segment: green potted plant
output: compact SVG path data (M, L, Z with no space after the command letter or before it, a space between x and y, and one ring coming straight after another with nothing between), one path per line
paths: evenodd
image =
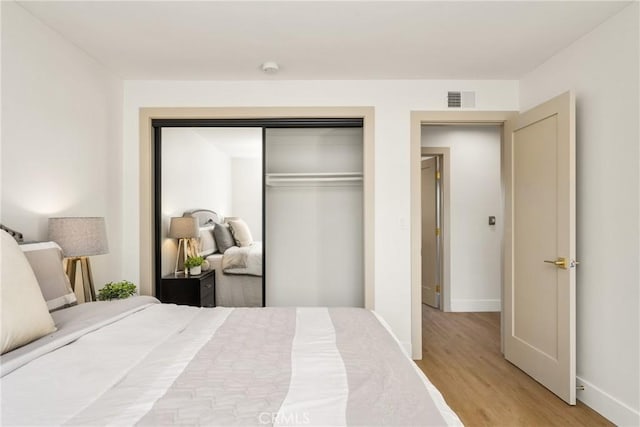
M190 275L197 275L201 274L201 268L204 261L204 258L200 256L189 256L184 264L185 268L185 272L186 272Z
M133 283L125 280L118 282L111 282L107 284L101 289L100 289L98 294L97 299L101 301L117 299L124 299L129 297L135 294L137 290L136 285Z

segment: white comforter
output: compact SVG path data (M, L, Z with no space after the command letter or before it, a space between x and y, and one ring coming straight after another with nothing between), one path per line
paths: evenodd
M253 242L252 246L240 247L234 246L227 249L224 253L222 260L222 268L224 273L231 274L245 274L249 275L262 276L263 268L262 242Z
M70 344L38 357L8 373L1 380L2 425L157 425L164 424L217 425L459 425L460 421L418 368L403 355L399 346L369 311L356 309L294 308L240 309L222 308L206 309L145 302L112 322L107 321Z

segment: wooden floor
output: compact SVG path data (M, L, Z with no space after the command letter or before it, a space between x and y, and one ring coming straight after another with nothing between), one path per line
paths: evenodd
M504 359L500 351L500 313L446 313L423 305L423 360L416 363L440 391L450 407L455 411L466 426L613 426L606 419L580 402L575 406L570 406Z

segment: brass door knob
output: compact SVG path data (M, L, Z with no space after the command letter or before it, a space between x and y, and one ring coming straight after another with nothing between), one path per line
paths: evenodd
M575 268L579 263L580 262L574 260L570 260L567 258L560 258L560 257L555 260L544 260L545 263L555 264L554 265L560 268L566 269Z

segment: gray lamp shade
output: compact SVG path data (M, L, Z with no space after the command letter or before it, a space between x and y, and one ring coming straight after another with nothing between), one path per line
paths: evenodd
M48 229L49 239L57 243L61 247L63 252L66 257L88 256L105 254L109 252L106 232L105 219L102 217L61 217L59 218L49 218L48 223Z
M178 239L199 238L199 229L198 224L196 218L190 217L172 217L170 222L169 237L172 238Z

